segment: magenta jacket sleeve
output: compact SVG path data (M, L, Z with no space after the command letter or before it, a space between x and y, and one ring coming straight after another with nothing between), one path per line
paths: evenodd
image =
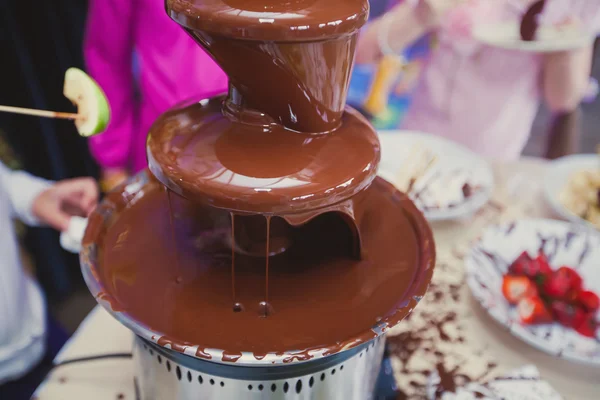
M106 132L90 139L90 147L92 154L102 168L126 168L129 163L129 153L135 132L134 109L134 99L132 61L134 42L132 11L134 0L90 0L84 49L84 53L88 71L104 90L108 98L111 109L111 121Z

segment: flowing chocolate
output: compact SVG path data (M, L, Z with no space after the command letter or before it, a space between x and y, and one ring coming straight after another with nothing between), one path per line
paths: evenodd
M380 157L379 140L374 130L362 116L350 108L343 116L339 128L327 134L312 135L295 132L277 124L263 126L232 121L221 113L222 104L225 99L221 97L208 101L182 105L162 115L151 129L148 140L148 155L150 170L164 184L176 193L197 202L242 213L281 214L295 213L323 208L354 196L369 185L375 176Z

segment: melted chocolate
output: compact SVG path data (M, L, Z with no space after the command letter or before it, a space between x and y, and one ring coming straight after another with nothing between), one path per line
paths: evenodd
M222 97L210 101L183 105L163 115L152 127L148 141L148 154L150 170L163 184L184 197L216 207L240 212L282 214L319 209L353 196L368 186L375 176L380 157L380 147L376 133L366 120L351 108L343 115L341 128L331 133L317 136L298 133L276 125L267 127L234 122L221 114Z
M194 30L203 31L238 39L248 39L266 41L313 41L356 32L367 21L369 8L367 1L360 0L220 0L166 0L167 13L181 25Z
M394 324L406 316L417 303L412 297L423 295L433 272L434 250L431 233L420 214L408 199L378 177L372 186L356 197L357 220L363 237L364 259L356 260L347 255L353 237L340 213L327 213L300 227L293 228L293 245L284 253L270 258L269 299L275 310L268 318L262 318L260 304L264 299L264 277L265 259L236 254L236 281L244 284L236 286L236 298L246 309L241 312L233 312L231 305L231 249L227 244L230 222L225 211L207 207L200 210L197 205L176 196L172 197L176 249L171 238L167 196L157 183L150 183L133 198L115 192L106 200L119 210L107 227L101 228L105 222L97 213L91 219L84 243L98 243L97 272L104 290L103 298L115 308L127 310L128 315L164 336L160 343L180 352L185 347L216 348L228 350L223 361L233 361L240 351L252 351L261 355L298 349L297 359L311 358L303 349L325 348L332 354L375 337L372 327L379 323ZM172 262L175 251L179 254L179 265Z

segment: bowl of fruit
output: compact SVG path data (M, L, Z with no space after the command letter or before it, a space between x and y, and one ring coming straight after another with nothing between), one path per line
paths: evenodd
M573 224L550 220L521 220L488 228L477 243L473 246L466 259L467 282L472 294L493 319L508 329L512 334L538 349L565 359L600 366L600 252L600 235L597 231Z

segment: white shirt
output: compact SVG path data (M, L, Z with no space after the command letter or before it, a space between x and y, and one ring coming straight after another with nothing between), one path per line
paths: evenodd
M13 172L0 162L0 244L0 383L20 378L32 369L41 359L45 352L46 316L46 305L41 291L37 284L25 274L21 264L18 243L14 232L12 218L18 218L28 225L36 225L38 222L31 212L32 204L35 198L51 184L23 172Z

